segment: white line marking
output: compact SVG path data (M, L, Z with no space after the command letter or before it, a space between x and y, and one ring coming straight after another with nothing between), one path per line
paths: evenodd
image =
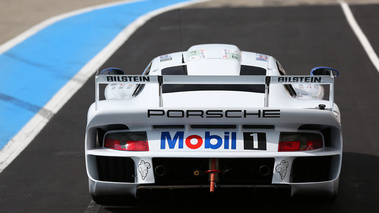
M101 207L102 206L97 205L92 199L84 213L98 213Z
M369 41L359 26L350 9L348 4L344 1L340 1L340 4L348 22L351 27L358 38L365 51L378 72L379 72L379 59L377 55L371 45Z
M79 73L74 76L47 104L14 136L0 152L0 173L23 151L42 129L47 123L56 113L89 78L79 72ZM12 39L0 46L0 55L37 33L41 30L61 20L83 13L95 10L127 3L132 1L130 0L129 0L99 5L78 10L56 16L46 20L26 31L13 39ZM51 116L47 117L42 115L46 109L52 111ZM73 89L72 94L70 94L70 91L65 91Z
M80 14L92 11L97 9L101 9L127 3L128 2L132 2L132 0L123 0L125 1L121 1L103 4L85 8L66 13L52 17L34 26L22 33L10 40L6 42L0 46L0 54L1 54L7 51L23 41L37 33L41 30L61 20Z
M111 42L79 71L66 85L61 88L43 108L43 109L51 111L55 115L61 108L84 84L107 59L141 26L151 18L167 11L193 4L205 1L207 0L195 0L188 2L180 3L156 10L138 18L117 35L115 39ZM0 173L25 149L50 120L42 116L41 113L37 113L8 143L0 152ZM123 1L115 3L102 5L80 10L54 17L40 24L0 47L0 54L10 48L16 45L45 27L62 19L82 13L101 8L113 6L125 3L130 1Z

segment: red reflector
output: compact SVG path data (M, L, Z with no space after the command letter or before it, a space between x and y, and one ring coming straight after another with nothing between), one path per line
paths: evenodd
M312 140L308 141L283 141L279 142L279 147L278 151L302 151L318 149L323 147L322 142L321 140Z
M104 143L104 147L116 150L131 151L149 151L149 148L147 136L146 132L140 131L121 131L119 132L111 132L106 134L105 137Z
M130 151L149 151L148 141L123 141L112 139L106 138L105 142L104 147L117 150Z
M321 148L323 147L322 141L320 140L309 140L311 141L307 141L307 145L306 150L311 150Z
M321 148L323 148L323 143L321 135L314 133L281 133L278 149L279 152L294 151L302 151L313 150Z
M300 141L287 141L283 142L279 142L279 151L299 151L300 149Z
M126 150L131 151L149 151L149 149L148 142L146 141L127 141L126 144Z
M113 149L118 150L125 150L127 149L123 149L121 146L120 140L116 140L107 138L105 141L104 147Z

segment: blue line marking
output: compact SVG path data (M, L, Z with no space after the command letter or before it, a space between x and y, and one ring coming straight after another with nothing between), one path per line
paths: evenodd
M189 0L147 0L145 1L133 2L115 6L99 9L81 14L61 20L45 28L9 50L0 55L0 150L9 142L36 113L41 108L89 61L118 35L122 30L139 17L154 10Z

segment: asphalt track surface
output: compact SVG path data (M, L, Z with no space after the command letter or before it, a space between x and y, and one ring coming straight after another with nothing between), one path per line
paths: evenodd
M341 109L344 141L344 152L339 194L336 200L331 203L309 200L296 200L292 202L280 202L280 198L266 203L251 202L247 206L214 200L206 207L198 207L189 200L188 204L174 207L169 201L159 209L140 208L126 209L107 208L96 206L88 210L94 212L179 212L231 211L242 211L289 212L377 212L379 185L378 181L379 149L377 134L379 115L377 111L379 107L379 74L370 61L346 20L340 6L336 5L327 6L306 6L251 8L184 8L179 11L166 12L148 22L133 35L102 67L119 67L126 70L128 74L140 74L153 57L175 51L188 49L192 44L207 43L234 43L243 50L265 53L273 56L281 62L288 74L308 74L312 67L323 65L333 67L339 70L341 75L335 82L335 100ZM0 175L0 212L85 212L92 201L88 193L84 162L84 135L87 109L94 99L94 80L90 79L68 103L53 117L49 123L34 140ZM377 37L379 30L379 5L357 5L351 7L355 17L377 53L379 52L379 41ZM181 31L181 40L178 25L178 14L180 15Z

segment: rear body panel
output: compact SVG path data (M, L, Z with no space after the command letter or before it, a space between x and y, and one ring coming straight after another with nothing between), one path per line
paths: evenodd
M213 183L218 186L215 191L238 189L256 190L262 188L284 191L291 196L298 194L321 194L333 197L337 192L342 159L342 135L339 110L333 99L333 78L329 76L283 76L280 64L271 56L255 53L240 51L231 45L201 45L190 48L187 52L175 53L158 57L151 62L144 76L97 76L96 101L89 109L86 133L86 165L89 182L90 194L94 196L128 195L139 199L152 191L187 189L196 189L200 191L211 188ZM296 135L316 134L320 139L322 148L298 151L280 151L279 145L283 133L292 133ZM106 146L104 141L112 134L132 134L142 132L148 145L147 149L140 151L115 150ZM125 96L129 98L101 99L101 84L113 84L112 90L108 89L108 97L122 97L109 93L125 89L121 84L132 84L133 95ZM329 98L325 100L311 96L304 98L304 86L326 84L329 88ZM291 93L291 84L302 84L302 98ZM242 66L256 67L243 72L254 72L242 77ZM168 89L163 85L178 85ZM170 75L161 75L167 71Z

